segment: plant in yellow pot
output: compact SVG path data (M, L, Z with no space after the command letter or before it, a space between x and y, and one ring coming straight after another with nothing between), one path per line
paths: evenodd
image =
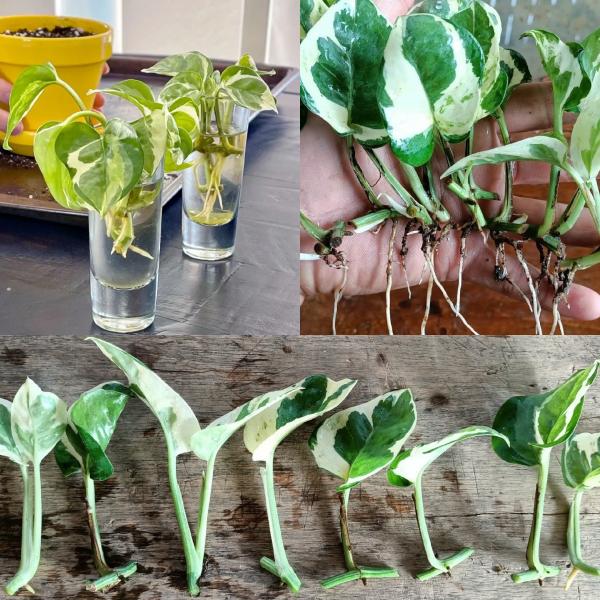
M50 120L64 120L74 112L75 107L69 99L70 89L81 98L85 109L92 109L94 97L85 95L89 89L97 88L101 78L104 64L112 55L112 32L109 26L101 22L88 19L40 15L0 17L0 78L14 84L24 70L31 66L51 62L65 86L53 86L24 118L24 131L10 139L10 147L17 153L33 156L35 131ZM61 31L67 32L74 29L81 34L68 37L60 37ZM53 37L44 37L40 32L45 29L53 33ZM7 135L14 129L15 122L9 129ZM5 135L0 132L0 141Z

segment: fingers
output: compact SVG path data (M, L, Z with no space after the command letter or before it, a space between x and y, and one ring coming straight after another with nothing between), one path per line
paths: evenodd
M566 245L586 247L597 247L600 242L600 237L590 214L586 207L579 218L575 227L560 238ZM533 198L528 198L516 196L513 198L515 213L528 215L528 222L535 225L541 224L545 213L546 201ZM564 204L558 204L556 207L556 212L555 223L560 218L568 206Z
M94 98L93 108L97 110L101 109L105 104L105 98L103 94L97 93Z
M9 83L4 80L0 79L0 103L8 107L10 95L12 87ZM8 112L4 110L0 109L0 131L6 131L8 120ZM19 123L13 131L12 135L16 135L20 134L23 130L23 124Z
M109 63L104 63L103 68L102 74L105 75L106 75L110 72L110 68L108 64Z
M0 78L0 103L8 106L9 102L10 95L12 88L11 84L4 80Z
M552 130L553 118L553 110L552 87L550 83L545 81L525 84L520 86L514 91L505 111L505 115L510 133L537 130ZM568 113L565 116L565 123L573 123L576 116Z

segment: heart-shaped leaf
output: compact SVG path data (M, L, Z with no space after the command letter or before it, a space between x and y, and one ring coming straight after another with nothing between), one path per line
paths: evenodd
M58 75L53 65L49 63L46 65L39 65L31 66L22 71L12 88L9 103L10 110L6 130L6 135L3 144L4 150L11 150L9 139L14 129L27 115L43 91L49 86L59 81Z
M144 165L144 152L134 128L121 119L114 118L108 121L102 134L86 123L74 122L65 125L57 135L55 143L55 150L58 157L68 169L72 179L74 188L78 195L85 199L86 203L103 215L116 203L128 194L140 180Z
M507 70L509 77L509 92L521 84L531 81L531 75L525 58L518 52L512 49L500 48L500 57L501 63Z
M140 361L115 345L96 338L88 338L94 342L105 356L121 369L128 379L130 388L150 409L157 418L163 430L167 442L173 449L175 456L191 451L191 437L201 429L197 419L191 408L182 397L178 394L156 374Z
M220 89L224 92L238 105L254 111L271 110L277 112L276 101L269 87L256 71L244 66L236 65L225 68L221 75L221 85Z
M24 461L39 464L47 454L51 452L63 435L67 422L67 412L65 403L52 393L42 391L29 377L18 391L12 403L11 416L11 430L15 445Z
M584 71L590 80L593 81L600 70L600 29L597 29L588 36L582 43L582 52L579 57L580 63Z
M313 433L309 441L309 445L319 467L342 479L345 483L339 487L338 491L351 488L388 466L400 451L416 425L416 409L410 390L404 389L389 392L363 404L340 411L325 420Z
M496 415L493 427L498 431L506 435L510 442L510 446L499 440L493 440L492 445L498 456L507 462L529 466L535 466L539 464L543 450L564 443L573 433L579 420L583 406L585 394L597 377L599 362L595 363L589 367L578 371L565 382L556 388L545 393L527 396L519 396L511 398L504 403Z
M579 115L572 131L570 152L573 165L578 173L587 181L595 180L600 172L600 77L595 77L589 95L582 101Z
M580 433L569 439L564 446L561 460L563 476L566 484L575 489L587 489L600 486L600 433Z
M313 112L329 123L338 134L345 136L352 135L363 144L375 146L384 144L387 139L385 125L377 104L377 74L380 69L384 51L391 29L390 24L370 0L340 0L330 8L310 30L301 45L301 94L304 104Z
M471 426L462 429L439 440L431 443L415 447L399 454L390 465L387 472L389 482L393 485L399 487L407 487L413 485L437 458L452 448L456 443L477 437L488 436L508 441L506 437L494 429L483 426Z
M148 113L140 119L131 124L135 131L143 151L144 160L143 169L146 174L150 176L156 172L164 158L167 149L168 137L168 132L167 113L165 108L161 107Z
M0 398L0 455L8 458L18 464L22 464L22 458L13 438L11 422L12 404L11 402Z
M356 384L355 380L345 379L338 381L334 381L323 375L314 375L306 378L303 382L300 390L276 403L252 418L246 424L244 430L244 442L254 461L267 461L274 453L277 447L283 440L288 435L304 423L316 418L338 406L347 396Z
M117 83L108 88L92 90L87 94L101 93L110 95L124 99L133 104L144 114L162 108L162 104L155 99L152 89L149 85L141 81L132 79L128 79Z
M184 53L170 56L162 59L150 68L144 69L141 72L172 76L176 76L181 73L186 72L194 72L198 74L202 80L206 80L211 74L213 70L212 62L204 55L196 51L192 51Z

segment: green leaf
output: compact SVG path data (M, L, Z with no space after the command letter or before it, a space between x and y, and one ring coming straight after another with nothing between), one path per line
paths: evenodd
M252 70L259 75L275 75L276 73L275 69L266 70L262 70L258 68L252 56L246 53L240 57L236 63L237 65L248 68Z
M202 80L206 80L211 74L213 70L212 62L204 55L196 51L193 51L170 56L162 59L150 68L144 69L141 72L158 74L170 76L176 76L181 73L188 72L194 72L198 74Z
M407 487L412 485L437 458L452 448L456 443L477 437L487 436L508 441L506 437L494 429L483 426L471 426L462 429L439 440L431 443L415 447L399 454L390 465L387 472L389 482L393 485L400 487Z
M600 487L600 433L580 433L569 439L564 446L561 460L563 476L566 484L575 489L580 488L588 489L595 487Z
M512 49L500 48L500 57L501 63L507 70L509 77L509 88L508 93L523 83L531 82L531 75L525 58L518 52Z
M598 29L593 32L583 41L582 46L583 50L579 57L580 63L585 73L592 82L600 70L600 29Z
M10 110L6 130L6 136L3 143L4 150L11 150L9 139L14 129L30 111L33 106L44 90L49 86L59 81L58 75L53 65L49 63L46 65L41 65L31 66L22 71L12 87L9 103Z
M564 142L549 135L541 135L522 140L511 144L473 154L457 162L443 174L441 178L446 178L454 173L480 165L495 164L512 161L541 161L564 168L567 158L568 148Z
M399 452L415 427L417 415L411 391L405 389L386 393L366 403L337 412L322 423L312 434L309 444L318 465L323 469L344 480L338 491L354 487L367 478L387 467Z
M157 418L163 430L167 442L173 449L175 456L191 451L191 437L201 429L197 419L191 408L182 397L178 394L156 374L140 361L115 345L96 338L88 338L95 343L105 356L121 369L128 379L130 388L150 409Z
M323 15L327 11L328 7L323 0L300 0L300 15L301 37L301 41L305 37L307 32L314 26Z
M39 464L47 454L51 452L63 435L67 422L67 414L66 405L54 394L42 391L31 379L27 378L26 382L21 387L16 394L12 404L11 419L12 434L16 448L25 461Z
M220 89L226 93L233 101L237 105L256 111L269 110L273 110L277 112L276 101L268 85L262 79L257 72L249 68L238 65L233 65L225 69L221 76L221 84Z
M168 104L186 97L195 103L194 104L199 105L203 99L212 93L207 89L207 83L212 81L212 79L205 80L198 72L189 71L180 73L174 77L164 86L159 95L160 100Z
M340 0L329 9L308 33L301 45L301 94L303 102L311 111L327 121L338 134L345 136L352 135L360 142L367 145L382 145L387 139L384 122L376 102L377 84L376 74L380 71L384 50L391 30L391 26L370 0Z
M304 388L306 380L301 381L287 388L266 393L251 400L215 420L206 427L193 435L191 442L192 449L197 456L206 461L216 454L229 438L233 435L249 421L259 414L275 405L279 405L286 398L295 394Z
M510 79L508 70L503 63L498 74L498 76L493 86L486 96L482 99L480 109L478 116L482 118L493 113L499 109L505 102L510 89L509 84Z
M153 175L161 163L165 155L167 148L168 136L167 113L166 109L161 104L159 109L153 110L138 120L131 124L136 133L142 149L144 158L143 171L149 175Z
M398 19L390 34L384 55L384 62L378 94L379 105L385 120L395 154L403 161L415 166L420 166L430 160L434 146L434 127L449 141L464 139L472 128L476 118L480 102L480 84L483 73L484 59L481 48L473 36L466 30L436 16L425 14L415 14Z
M600 172L600 77L595 77L590 93L581 105L581 110L572 132L570 153L573 165L578 173L587 180L595 180Z
M121 98L133 104L144 114L157 110L162 108L162 104L155 99L153 92L149 85L141 81L132 79L128 79L117 83L108 88L92 90L87 94L99 93L111 95Z
M78 459L74 455L72 450L69 450L68 446L62 440L57 443L54 449L54 457L64 477L68 477L81 472L81 465Z
M532 37L536 44L546 73L552 82L555 111L560 112L564 111L567 105L578 105L585 94L585 87L584 76L578 58L578 52L571 46L561 41L555 34L541 30L532 30L523 34L523 37Z
M108 121L102 135L90 125L80 122L73 122L63 127L56 137L55 148L57 156L70 171L75 192L103 216L116 203L128 194L140 180L144 165L144 153L134 128L121 119L115 118Z
M303 382L302 389L298 391L255 416L246 423L244 430L244 442L254 461L267 461L274 453L277 447L285 437L304 423L316 418L338 406L346 397L356 384L355 380L345 379L338 381L334 381L323 375L308 376Z
M504 403L496 415L493 426L498 432L505 434L510 441L510 447L499 440L494 440L492 444L497 455L507 462L529 466L538 466L543 449L561 444L571 436L580 418L585 393L597 376L598 366L597 362L588 368L579 371L558 387L545 393L527 396L519 396L511 398Z
M474 0L423 0L420 2L416 3L409 13L433 14L445 18L449 18L462 11L466 10L472 5Z
M190 135L185 128L179 126L175 116L169 113L167 116L167 147L165 157L165 172L170 172L179 171L189 167L192 163L186 163L185 160L193 151L194 143Z
M12 403L4 399L0 398L0 455L8 458L14 462L20 464L22 463L22 458L16 445L13 436L11 426L11 421Z
M68 169L58 157L55 148L56 139L63 127L62 122L50 121L37 130L34 140L34 156L50 192L55 201L64 207L74 210L80 210L86 206L84 199L78 197L74 189L72 180Z

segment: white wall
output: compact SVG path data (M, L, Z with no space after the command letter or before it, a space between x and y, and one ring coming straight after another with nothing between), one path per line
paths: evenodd
M235 59L245 52L251 53L257 61L284 65L297 66L299 62L299 0L123 0L123 51L127 53L154 54L166 54L198 49L212 58ZM0 0L0 15L43 13L54 13L54 0Z

